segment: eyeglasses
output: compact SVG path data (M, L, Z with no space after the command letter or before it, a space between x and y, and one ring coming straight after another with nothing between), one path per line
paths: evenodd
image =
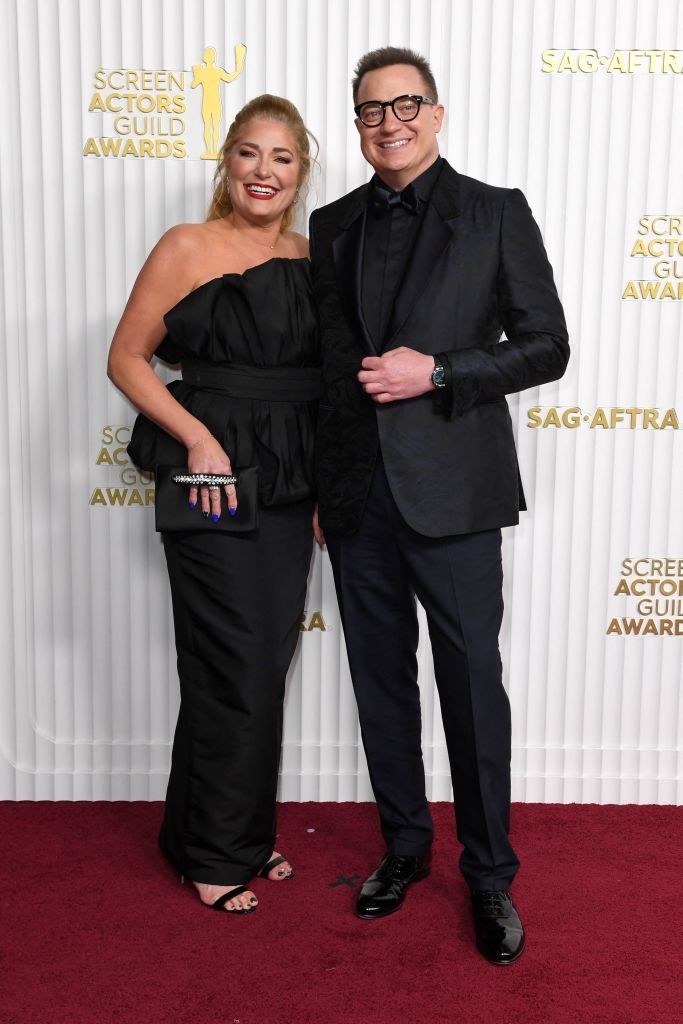
M421 104L435 105L437 101L424 96L409 94L405 94L388 101L368 101L353 108L354 112L365 126L372 127L379 126L384 120L387 106L391 108L396 118L403 122L409 122L416 118L420 110Z

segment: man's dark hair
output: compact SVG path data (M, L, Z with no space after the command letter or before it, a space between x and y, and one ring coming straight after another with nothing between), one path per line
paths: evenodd
M435 80L430 66L426 58L412 50L407 48L391 47L384 47L372 51L361 57L356 66L352 82L353 102L355 106L358 101L358 92L362 78L369 72L393 65L401 64L415 67L423 79L428 92L434 100L438 102L438 94Z

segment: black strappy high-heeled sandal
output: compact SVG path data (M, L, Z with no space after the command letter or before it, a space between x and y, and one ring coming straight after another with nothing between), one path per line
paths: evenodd
M278 855L273 857L257 872L257 876L263 878L267 879L270 871L287 861L286 857L282 855ZM291 880L294 876L294 871L290 868L289 872L286 872L281 875L279 880Z
M257 904L248 907L228 908L224 905L229 901L245 892L249 891L246 885L241 885L220 896L211 904L203 904L211 909L217 910L233 914L247 914L255 912L257 908Z
M255 902L252 906L231 909L225 907L225 903L249 890L245 884L234 888L218 897L213 903L207 903L201 899L195 885L195 889L203 906L228 913L237 914L248 914L256 911L259 902ZM181 885L185 884L185 876L181 875L180 878Z

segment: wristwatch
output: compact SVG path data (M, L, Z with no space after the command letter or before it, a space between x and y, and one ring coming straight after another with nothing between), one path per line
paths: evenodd
M440 355L434 355L434 368L431 374L431 381L434 386L441 389L446 387L446 372L442 361Z

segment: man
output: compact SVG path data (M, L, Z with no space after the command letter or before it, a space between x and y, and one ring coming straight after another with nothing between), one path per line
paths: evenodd
M510 772L510 710L503 686L498 637L502 616L501 527L515 524L524 504L506 395L562 377L569 353L564 317L540 234L521 192L492 187L456 173L439 155L437 137L444 114L427 60L411 51L390 47L370 52L359 61L352 86L361 151L376 173L370 183L314 213L311 219L312 268L322 330L323 384L318 441L319 537L326 540L333 568L365 750L387 853L360 891L355 909L361 918L376 919L400 909L408 887L429 874L432 825L425 792L416 655L418 632L415 598L425 607L450 763L458 837L464 846L459 866L471 890L477 946L490 963L507 964L520 957L525 933L508 890L519 864L509 840Z

